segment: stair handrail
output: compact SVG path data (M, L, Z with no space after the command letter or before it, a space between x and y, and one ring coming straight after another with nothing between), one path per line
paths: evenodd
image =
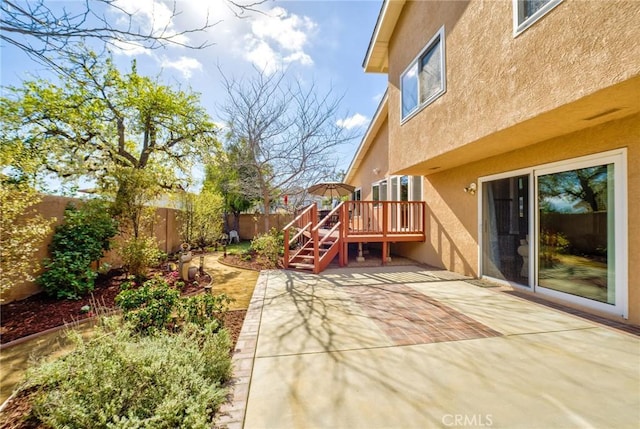
M284 249L283 262L284 268L288 268L290 260L289 258L290 252L290 247L292 242L297 239L307 230L311 229L317 220L317 208L316 204L311 204L305 209L288 224L283 228L284 236ZM305 225L295 234L293 238L289 239L290 229L296 225L305 216L310 216L310 221Z
M324 269L329 262L324 260L332 255L335 255L333 249L341 245L342 231L341 225L342 221L341 216L342 212L343 202L341 202L312 228L312 233L314 248L314 273L318 273ZM336 215L338 212L338 221L328 232L322 239L322 241L319 240L319 231L331 217ZM326 252L321 258L320 253L320 246L329 239L330 235L337 230L338 232L338 237L331 246L328 252Z
M298 232L289 240L289 244L290 244L299 238L306 230L311 229L312 223L313 222L309 222L298 230Z
M316 206L316 204L312 204L305 209L295 218L288 224L282 230L286 230L290 228L304 216L308 211L313 210ZM314 219L314 217L311 218Z
M321 220L313 227L313 230L319 230L327 221L327 220L340 210L344 203L345 202L341 202L330 212Z

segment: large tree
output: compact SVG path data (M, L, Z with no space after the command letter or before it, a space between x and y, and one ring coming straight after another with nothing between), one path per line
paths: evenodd
M57 69L59 63L55 60L55 56L76 52L78 45L91 42L95 48L132 46L153 49L174 45L196 49L201 49L211 45L209 41L194 41L192 35L203 35L214 27L218 22L210 20L208 13L202 16L188 28L176 29L174 22L182 12L178 7L178 1L155 1L138 4L134 1L112 0L76 0L71 2L36 0L3 0L0 5L0 42L18 47L35 60ZM238 16L256 9L263 1L225 0L222 5L231 9Z
M122 189L121 179L125 170L144 170L158 187L166 189L182 188L190 183L191 168L204 152L215 152L218 146L215 136L215 126L200 103L198 94L169 87L137 73L135 62L127 74L120 73L109 58L105 60L90 52L68 57L70 78L62 76L59 84L43 80L26 81L22 87L5 88L7 96L0 98L0 124L3 130L2 147L20 146L21 150L40 157L39 164L59 177L71 179L91 179L99 186L116 194Z
M269 213L272 200L279 195L287 195L318 181L326 179L334 174L337 162L336 148L353 139L353 135L337 125L341 98L333 96L331 90L324 94L318 94L315 83L305 87L297 81L292 83L285 72L269 74L257 70L254 76L238 79L222 76L228 99L221 108L228 128L230 143L241 148L245 154L239 161L243 167L250 171L250 182L245 182L243 187L258 190L265 214ZM269 217L265 215L265 229L269 230Z

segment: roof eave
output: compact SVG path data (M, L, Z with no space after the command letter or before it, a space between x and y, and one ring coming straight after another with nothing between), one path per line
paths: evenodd
M388 73L388 48L390 39L396 24L406 0L384 0L363 63L364 72L383 73Z

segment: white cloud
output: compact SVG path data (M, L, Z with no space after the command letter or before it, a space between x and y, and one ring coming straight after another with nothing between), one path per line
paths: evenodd
M115 49L113 53L128 56L132 56L147 55L152 56L151 50L146 48L138 43L133 42L115 41L114 43Z
M175 28L174 21L174 11L161 1L157 0L114 0L114 6L121 11L117 23L122 26L127 27L131 24L134 29L139 25L142 33L150 33L155 36L161 36L165 38L169 38L174 42L181 44L188 43L189 39L186 35L179 35ZM130 18L132 23L128 22Z
M280 62L277 54L265 41L257 40L248 40L247 47L248 51L246 52L245 57L247 59L267 74L272 74L279 68Z
M305 52L305 48L309 41L309 35L316 30L317 24L307 17L290 14L284 8L276 7L263 15L255 16L251 23L250 33L245 36L245 58L264 71L269 74L290 64L297 63L308 66L313 65L313 60L309 54Z
M370 119L361 114L357 113L349 117L343 119L339 119L336 123L339 127L344 128L348 130L359 127L364 126L369 123Z
M163 58L161 63L162 67L171 68L178 70L187 79L191 78L193 70L202 70L202 65L197 59L183 56L182 56L177 60L172 61L167 58Z

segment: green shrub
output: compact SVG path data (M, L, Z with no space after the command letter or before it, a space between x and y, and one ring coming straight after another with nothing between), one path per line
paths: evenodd
M123 319L129 323L133 331L142 334L152 334L159 331L168 330L175 331L183 328L187 325L193 324L203 327L211 323L215 323L221 328L223 324L221 319L228 309L228 305L233 300L224 294L218 295L202 294L181 298L180 291L171 287L163 277L157 277L147 281L140 287L136 289L128 288L120 292L115 299L116 304L123 310Z
M165 333L150 337L141 337L125 329L118 329L114 332L104 332L89 342L84 342L77 336L78 344L74 352L61 359L46 363L28 372L26 384L21 388L37 391L30 419L37 419L47 427L92 428L121 428L142 427L165 428L211 428L215 411L226 399L227 390L222 387L231 376L230 339L226 330L215 333L217 325L201 327L190 325L178 334Z
M123 263L129 273L138 278L143 277L149 267L157 265L165 255L159 250L155 239L148 237L142 238L132 238L123 244L120 250L120 254Z
M269 233L262 234L254 238L251 243L251 249L253 250L273 268L277 267L280 256L283 251L283 238L282 233L274 228L272 228Z
M185 323L192 323L200 326L204 326L212 320L222 320L222 316L228 309L228 305L232 302L231 298L223 294L215 296L210 294L201 294L182 299L182 316Z
M170 324L172 320L172 315L180 298L180 292L169 287L166 281L160 278L156 278L146 282L140 287L136 289L127 289L120 292L116 297L115 302L123 311L124 320L130 323L135 332L146 334L152 333L158 330L164 330L170 328Z
M107 210L107 203L97 200L93 200L85 203L78 208L70 204L65 210L65 223L56 227L50 248L51 259L45 260L44 266L45 270L37 280L47 294L60 298L76 299L94 289L94 281L97 275L91 268L91 263L100 259L105 251L110 250L110 239L117 234L117 224Z

